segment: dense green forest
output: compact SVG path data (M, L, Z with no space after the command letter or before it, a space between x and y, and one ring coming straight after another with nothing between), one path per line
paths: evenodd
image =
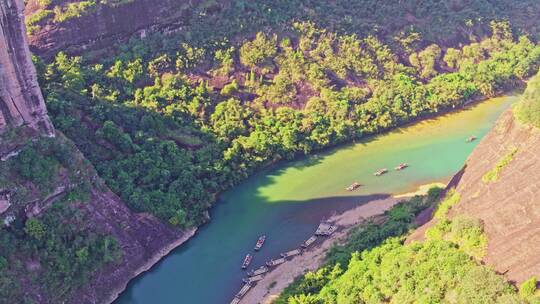
M0 303L34 303L32 299L39 298L39 294L47 296L53 302L62 302L76 289L87 283L93 273L105 264L117 262L121 253L114 238L96 229L95 224L88 219L88 211L80 207L88 201L95 174L88 163L76 151L75 146L63 137L57 138L43 138L25 143L19 154L6 161L0 162L0 189L9 191L11 204L10 213L3 217L0 233ZM51 201L51 205L44 214L31 215L38 203ZM17 130L12 130L1 138L4 143L11 138L18 136ZM34 286L31 295L25 294L23 286ZM54 192L66 184L70 186L60 192Z
M465 216L460 216L450 219L446 216L451 207L460 202L460 194L451 190L440 203L434 216L437 220L436 224L426 232L426 240L420 243L416 242L404 244L404 237L396 237L413 227L412 222L416 213L424 207L433 203L437 192L432 192L426 199L417 197L408 202L399 204L388 212L386 222L373 229L373 222L355 229L346 244L329 252L326 265L315 272L310 272L298 279L282 293L275 303L300 304L337 303L503 303L540 303L540 295L536 289L536 278L525 281L518 290L507 282L503 276L499 275L480 262L485 253L487 240L483 232L483 224L478 220ZM386 234L382 231L393 231Z
M55 127L72 140L108 185L136 212L148 212L179 228L195 227L208 219L207 212L218 193L233 186L264 166L358 139L518 87L540 67L540 50L535 14L538 1L522 1L509 5L506 0L398 1L333 1L309 0L239 1L206 1L189 12L190 25L179 33L153 34L75 56L59 53L53 58L35 58L40 80ZM439 224L429 231L426 243L404 245L402 236L413 227L413 219L421 210L434 203L437 192L432 192L428 199L416 198L389 211L383 224L369 223L353 230L346 245L334 247L329 253L327 266L298 280L278 299L278 303L407 303L411 302L488 303L536 303L534 277L518 291L476 260L483 255L486 241L480 223L468 218L446 219L446 211L460 199L455 193L439 205ZM21 298L19 283L12 280L34 265L25 265L20 261L38 260L43 267L31 281L51 292L51 299L60 301L106 264L116 261L121 254L115 240L85 224L85 213L76 207L87 199L88 177L69 176L79 187L57 203L43 216L3 226L0 235L0 299ZM45 140L28 144L16 158L0 164L0 183L20 188L23 181L29 181L36 197L46 197L66 172L77 172L81 165L73 162L68 144ZM27 20L30 35L51 24L66 24L100 10L100 6L120 6L137 0L69 1L39 0L43 8ZM522 118L538 125L537 110L523 110Z
M110 187L136 211L150 212L174 225L184 227L198 225L206 220L206 211L213 201L215 194L239 182L261 167L282 159L288 159L385 130L424 116L460 106L473 99L488 97L518 85L538 69L540 62L540 48L525 36L514 37L508 22L491 22L491 35L477 42L472 42L460 48L442 48L434 44L410 53L406 60L374 35L363 37L335 33L308 23L293 23L288 33L261 32L237 45L226 44L216 50L191 46L172 37L157 35L120 46L117 55L97 62L59 53L52 63L37 62L49 109L56 126L73 140L94 165Z

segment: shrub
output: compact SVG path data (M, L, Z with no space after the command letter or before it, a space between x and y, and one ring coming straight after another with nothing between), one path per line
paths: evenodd
M482 179L484 183L488 183L497 181L502 170L510 163L517 152L518 150L517 148L513 148L510 152L499 161L494 168L486 173L482 178Z
M540 129L540 72L530 80L520 102L515 105L513 109L513 112L517 119L523 123L533 126Z

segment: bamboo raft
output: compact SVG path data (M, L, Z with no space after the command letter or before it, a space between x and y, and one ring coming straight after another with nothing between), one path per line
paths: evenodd
M283 258L278 258L280 259L273 260L273 259L267 262L266 263L267 266L270 267L276 266L281 264L285 262L286 260Z
M235 298L240 299L245 296L250 289L251 289L252 285L250 283L246 283L235 296Z
M328 236L332 234L337 230L337 226L330 224L332 223L326 222L321 222L315 233L315 235L324 236Z
M395 168L396 171L400 171L406 169L409 165L406 163L402 163L397 166Z
M296 249L283 253L280 254L282 258L292 257L293 256L299 255L303 252L302 251L299 247L298 249Z
M312 244L317 240L317 236L315 235L312 236L308 239L305 241L304 242L301 246L302 248L306 248L310 246Z
M381 169L375 172L374 175L377 176L381 176L387 173L388 173L388 169L384 168L382 169Z
M265 277L261 274L259 275L258 275L246 278L243 279L243 282L247 284L251 284L259 281L263 279Z
M269 268L266 266L262 266L258 268L249 272L248 271L248 276L253 277L251 276L256 276L261 275L269 271Z
M354 183L347 187L346 190L347 191L353 191L357 189L361 186L361 184L357 182L354 182Z

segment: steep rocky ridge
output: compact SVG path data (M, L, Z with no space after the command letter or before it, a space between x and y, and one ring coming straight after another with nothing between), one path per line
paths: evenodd
M508 110L499 119L496 125L477 147L468 159L464 168L456 177L451 184L461 196L460 202L452 208L449 214L451 218L461 214L482 220L488 240L488 249L483 261L505 276L511 281L521 282L531 277L540 275L540 212L540 186L538 182L540 173L540 131L532 127L523 125L515 119L512 111ZM497 179L486 183L484 176L512 151L517 151L513 157L506 165L502 166ZM409 237L408 241L423 239L424 232L437 221L434 219L418 229Z
M10 1L4 0L0 2L0 133L9 126L16 127L27 126L49 136L54 135L54 129L48 117L42 94L37 81L36 72L31 60L31 55L28 48L25 26L23 20L23 0Z
M85 158L67 138L55 130L49 119L39 86L26 39L22 0L1 0L0 5L0 134L0 222L0 252L0 259L5 262L0 273L0 296L8 289L18 289L22 298L14 299L0 298L0 303L19 303L29 301L37 303L111 303L132 278L146 270L174 248L193 235L194 229L184 232L163 223L151 215L134 213L113 193L103 183ZM62 204L68 208L75 208L82 218L56 218L58 225L75 225L86 233L97 233L113 237L122 253L120 259L94 271L89 282L79 289L64 295L61 291L47 290L40 283L39 278L48 261L41 261L24 250L19 250L13 254L7 254L4 249L6 239L14 240L9 245L33 241L23 233L15 232L16 226L33 218L39 219L50 212L55 203ZM42 140L39 135L49 137L51 147L63 147L60 157L69 161L51 166L56 169L48 173L45 187L41 187L20 173L20 151ZM70 192L87 192L88 198L79 200L65 199ZM6 277L18 288L6 287ZM24 269L13 265L29 265ZM41 156L33 155L33 161ZM46 153L38 149L37 153ZM34 171L40 168L30 168Z
M79 17L57 24L53 20L49 20L37 31L29 39L34 52L42 56L47 57L61 50L72 53L77 53L88 48L95 49L103 48L132 36L144 37L148 32L160 32L164 33L177 30L189 24L190 19L195 11L195 7L202 2L212 3L215 1L189 0L153 0L121 1L117 4L99 4L113 2L100 0L95 7ZM39 1L31 0L26 6L25 15L30 16L41 9ZM74 1L56 1L56 3L63 5Z

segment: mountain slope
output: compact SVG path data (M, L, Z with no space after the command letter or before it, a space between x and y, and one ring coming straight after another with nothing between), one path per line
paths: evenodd
M89 163L70 140L55 130L49 119L37 80L25 36L25 28L22 18L22 0L5 0L0 3L0 213L0 303L109 303L125 288L128 281L154 264L157 260L191 236L194 230L185 233L161 222L151 215L134 213L114 194L105 186Z
M466 215L481 220L488 240L487 253L483 260L500 273L504 273L510 281L523 282L531 277L540 275L540 257L538 253L540 249L540 203L537 199L540 195L540 186L538 182L540 171L540 163L538 158L540 154L540 132L537 128L523 124L516 119L510 109L500 117L495 126L469 157L461 173L454 180L454 185L462 200L449 211L450 218L462 215ZM413 233L409 240L418 240L423 239L424 232L438 220L435 219Z
M24 21L21 13L23 9L22 1L1 1L0 6L0 118L0 133L10 125L16 127L24 125L49 136L54 135L54 129L48 117L43 98L37 82L36 71L31 61L31 55L28 50Z

